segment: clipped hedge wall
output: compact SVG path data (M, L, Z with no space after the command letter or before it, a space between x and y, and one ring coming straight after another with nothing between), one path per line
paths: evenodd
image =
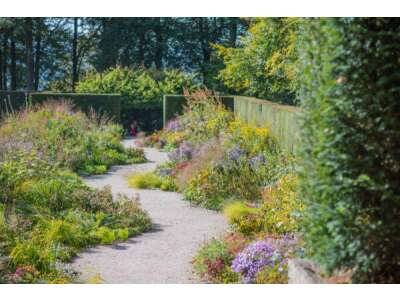
M164 95L163 100L163 125L165 126L168 121L178 115L182 113L185 103L186 105L186 100L185 96L181 95ZM232 96L220 96L218 97L227 108L233 111L234 109L234 97Z
M352 283L400 283L400 100L399 77L400 61L400 18L317 18L305 23L302 50L303 64L300 69L303 78L299 93L304 113L302 128L302 145L300 155L300 195L306 207L303 217L303 235L306 247L312 258L330 272L351 270Z
M85 112L89 111L91 107L97 112L102 114L105 113L116 121L120 122L121 106L120 94L88 94L66 93L35 92L23 91L0 91L0 110L1 114L10 112L10 106L13 111L21 110L20 109L28 104L35 104L44 102L48 100L63 100L61 99L71 100L75 105L78 108Z
M283 148L293 152L298 144L299 134L299 116L300 110L294 106L281 105L265 100L250 97L234 96L234 109L235 115L244 121L252 125L260 127L267 127L273 135L277 137L279 142Z

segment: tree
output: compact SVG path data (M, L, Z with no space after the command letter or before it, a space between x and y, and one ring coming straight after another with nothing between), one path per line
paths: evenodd
M224 83L228 87L234 92L263 98L283 103L294 103L297 84L297 80L295 68L297 59L296 45L297 41L299 19L293 18L256 18L251 20L251 24L247 34L241 39L237 48L216 44L215 47L223 61L225 67L219 73L219 77Z

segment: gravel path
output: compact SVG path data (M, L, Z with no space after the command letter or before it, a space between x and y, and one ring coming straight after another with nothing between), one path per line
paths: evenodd
M197 207L191 207L188 202L183 201L181 195L177 193L157 190L137 190L127 187L126 176L135 172L148 171L167 160L167 154L152 148L144 148L147 157L150 162L142 164L123 166L114 166L108 174L92 176L85 179L86 183L93 187L111 186L113 194L122 193L132 196L139 192L141 205L149 214L153 223L153 230L136 237L130 238L125 242L110 246L98 246L81 253L72 264L73 268L83 273L80 279L85 280L99 274L105 283L194 283L191 267L191 261L201 243L225 231L228 225L221 214ZM124 140L125 147L132 147L134 140Z

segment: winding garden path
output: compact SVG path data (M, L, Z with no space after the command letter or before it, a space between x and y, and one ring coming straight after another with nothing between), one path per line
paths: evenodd
M135 172L153 170L157 165L167 161L167 154L152 148L144 148L148 163L124 166L114 166L108 174L92 176L84 179L89 186L96 187L111 186L113 194L122 193L132 196L138 193L142 207L148 212L153 223L153 230L136 237L131 238L124 242L109 246L98 246L81 253L72 264L74 268L82 273L81 279L86 280L96 275L100 275L104 283L191 283L193 276L191 270L191 261L201 243L225 231L228 226L222 215L215 212L192 206L187 202L183 201L181 195L177 193L157 190L135 190L127 186L126 176ZM124 147L133 147L134 140L124 140Z

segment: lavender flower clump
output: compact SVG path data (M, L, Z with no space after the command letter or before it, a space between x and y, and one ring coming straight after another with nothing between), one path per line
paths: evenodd
M253 283L255 280L258 272L259 272L265 267L274 267L278 262L280 265L280 270L283 270L282 266L286 263L286 259L283 258L280 252L271 242L266 240L262 241L258 241L251 244L243 251L239 253L233 261L231 266L233 271L242 275L244 283Z
M241 158L245 153L245 151L244 150L239 147L241 146L236 146L231 150L229 151L228 156L229 159L235 161Z
M255 156L250 159L250 165L254 168L258 168L260 166L265 164L266 163L266 159L264 155L262 154L258 154L260 155Z
M169 154L169 159L172 161L179 161L188 160L192 158L194 151L194 150L190 143L185 141L179 146L179 148L173 151Z
M169 131L176 132L180 130L180 127L179 120L175 119L170 121L169 121L166 127L167 131Z

